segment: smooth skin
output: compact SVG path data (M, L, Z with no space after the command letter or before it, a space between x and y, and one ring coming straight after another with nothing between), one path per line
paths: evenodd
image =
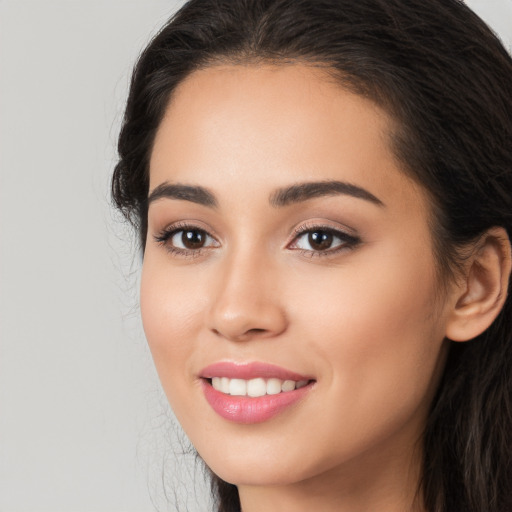
M200 455L217 475L239 487L243 511L397 512L425 510L417 492L421 463L421 436L430 404L444 366L449 336L462 342L475 336L490 324L503 304L510 265L510 244L499 228L489 232L467 261L466 273L444 288L433 254L428 194L404 174L390 147L393 120L371 101L340 88L318 68L298 65L219 65L193 72L175 91L158 131L150 160L150 192L169 184L203 188L199 192L150 201L147 244L144 257L141 291L141 307L145 332L164 389L176 416ZM303 375L313 376L316 381L304 399L266 422L246 425L231 422L217 415L204 398L199 375L203 367L219 361L272 363ZM366 191L355 196L348 187L276 205L278 191L303 183L337 181Z

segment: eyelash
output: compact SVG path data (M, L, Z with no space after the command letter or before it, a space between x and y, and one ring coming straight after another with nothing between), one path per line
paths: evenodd
M286 247L299 251L302 256L310 258L332 256L340 252L353 249L361 242L360 238L329 226L316 225L304 225L294 231L292 242ZM169 242L174 236L180 233L191 232L199 233L213 240L218 244L215 238L205 230L194 225L183 223L177 223L161 231L161 232L154 237L155 241L165 247L168 252L178 257L195 258L199 257L211 247L202 247L195 249L185 249L171 245ZM332 249L320 250L313 250L290 247L297 244L301 237L311 234L316 232L330 235L334 238L340 241L339 245Z
M216 239L205 230L191 224L183 223L177 223L163 230L159 234L154 237L155 241L165 247L168 252L174 255L181 257L195 258L201 256L204 251L209 249L207 247L203 247L196 249L185 249L173 246L169 242L176 234L188 232L193 232L200 233L214 240Z
M340 244L334 248L329 248L325 250L312 250L296 248L303 256L311 258L316 257L326 257L335 255L341 252L355 248L362 241L359 237L347 233L341 230L332 228L334 227L315 224L310 225L304 225L294 231L292 244L288 244L288 248L291 245L296 244L300 238L306 235L315 233L322 233L330 235L340 240Z

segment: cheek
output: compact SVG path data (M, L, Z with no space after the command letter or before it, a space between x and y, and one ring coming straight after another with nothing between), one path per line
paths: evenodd
M189 364L194 347L190 340L194 338L199 327L198 316L202 316L204 307L199 294L193 283L188 284L178 279L178 275L174 269L171 273L159 256L147 253L144 261L141 280L140 303L143 325L147 341L153 357L157 371L167 394L175 389L179 389L179 382L191 379Z
M322 368L335 403L344 404L337 411L351 411L350 417L356 422L351 426L362 433L363 427L356 421L366 422L371 418L384 422L399 422L421 406L429 406L442 366L442 350L444 335L444 321L442 310L436 302L437 283L431 258L408 252L408 258L399 257L399 246L377 253L378 258L360 258L357 272L349 267L311 281L307 300L303 299L295 314L301 325L315 352L314 361L329 361L327 369ZM331 418L331 424L340 425L344 418ZM291 295L300 296L299 289Z

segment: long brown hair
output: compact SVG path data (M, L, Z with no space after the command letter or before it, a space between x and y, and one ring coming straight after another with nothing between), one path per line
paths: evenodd
M446 277L456 271L458 248L493 226L502 226L512 236L512 60L492 31L460 0L191 0L169 21L145 49L135 67L118 148L120 158L113 175L112 194L115 204L139 230L142 249L146 238L149 159L155 135L172 92L189 73L217 62L308 62L327 67L342 86L374 100L398 121L400 128L394 135L394 150L407 173L430 193L435 218L432 224L438 265ZM421 489L428 512L512 512L512 304L510 295L499 317L488 330L470 343L452 344L442 382L433 403L424 436L424 459ZM237 487L211 475L219 512L240 511Z

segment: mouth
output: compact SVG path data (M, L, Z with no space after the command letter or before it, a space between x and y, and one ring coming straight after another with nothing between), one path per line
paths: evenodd
M299 389L308 385L311 381L306 379L297 381L293 380L283 380L276 378L272 378L266 379L259 377L248 380L235 378L223 377L214 377L210 379L206 379L209 384L216 390L224 394L234 396L246 396L254 398L261 397L267 395L276 395L293 391Z
M303 399L313 388L317 380L284 369L280 367L264 363L256 363L240 364L228 362L220 362L203 369L200 375L204 395L206 400L215 412L223 418L233 422L246 424L259 423L266 421L286 410Z

